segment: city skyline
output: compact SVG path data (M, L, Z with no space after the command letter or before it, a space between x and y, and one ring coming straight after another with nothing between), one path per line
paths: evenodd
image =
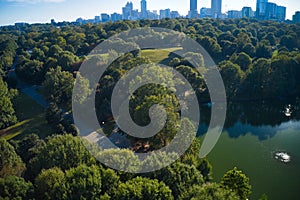
M41 23L48 22L53 18L57 21L74 21L80 17L87 19L93 18L100 15L100 13L106 13L110 14L115 13L122 13L122 8L126 3L128 1L120 0L115 0L114 4L105 2L101 0L90 0L83 4L78 0L0 0L0 25L6 25L13 24L16 22ZM170 8L170 10L177 11L185 17L190 9L190 1L188 0L183 1L175 0L170 1L166 0L162 2L157 0L147 0L147 10L157 10ZM240 10L244 7L250 7L254 10L256 10L256 0L246 0L242 1L232 0L223 0L222 5L222 13L223 13L229 10ZM292 19L292 17L296 11L300 10L300 2L295 3L291 0L284 1L278 0L271 0L273 2L287 7L287 19ZM211 8L211 0L204 0L200 1L198 0L198 6L197 11L199 12L202 7ZM133 5L133 9L137 9L141 12L141 0L132 0Z

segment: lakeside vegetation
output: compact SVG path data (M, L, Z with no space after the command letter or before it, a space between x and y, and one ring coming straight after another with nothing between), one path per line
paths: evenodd
M220 182L213 182L212 167L207 159L198 159L200 142L197 138L186 154L170 166L152 173L135 175L116 171L101 164L87 151L79 138L70 112L73 85L79 68L82 62L88 59L87 55L95 46L111 36L131 28L146 27L161 27L183 32L203 46L217 64L223 79L229 101L290 98L300 97L300 26L274 22L249 19L219 20L207 19L199 20L179 19L124 21L95 25L88 24L81 26L66 24L60 27L44 24L19 27L9 26L0 28L0 136L1 160L0 171L0 197L7 199L190 199L247 199L251 192L249 178L236 168L228 171ZM112 63L100 80L96 95L96 108L99 121L109 124L105 129L108 136L111 132L113 125L110 103L112 91L118 80L133 67L142 64L160 63L171 66L185 76L195 91L200 102L209 102L209 92L205 83L203 74L198 73L185 58L172 54L182 48L175 48L154 50L148 49L135 51L124 55ZM137 90L131 102L130 112L134 121L140 125L147 125L150 119L147 112L152 104L161 103L166 107L169 123L155 136L149 139L139 140L128 137L133 145L140 142L149 144L150 148L144 149L143 145L134 151L150 151L161 148L169 143L177 131L179 113L177 97L165 87L154 85L148 85ZM37 84L43 88L41 92L50 106L46 110L36 103L34 98L25 95L21 89ZM96 55L96 61L105 63L111 54L116 54L115 49ZM161 75L168 73L152 65L145 74ZM89 96L90 90L88 81L84 81L83 95ZM16 76L8 76L15 61L16 66L15 70ZM196 56L203 61L203 55L186 54L185 56ZM177 81L169 79L168 83L173 86ZM98 155L110 157L114 152L107 151L107 155ZM136 159L130 150L125 150L131 156ZM135 43L123 43L124 47ZM140 79L147 79L142 74Z

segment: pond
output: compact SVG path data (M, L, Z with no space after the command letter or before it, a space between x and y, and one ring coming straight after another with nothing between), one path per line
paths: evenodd
M264 192L271 200L292 199L300 199L300 102L297 98L296 100L267 101L257 102L231 103L228 106L227 117L224 130L218 142L208 157L213 167L213 173L214 181L219 181L225 172L236 166L241 170L249 177L253 192L249 199L259 199ZM199 136L204 137L205 128L209 117L209 106L201 106L201 113L202 123L199 132Z

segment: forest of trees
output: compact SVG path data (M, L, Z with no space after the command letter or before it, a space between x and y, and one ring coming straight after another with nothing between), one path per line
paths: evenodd
M95 25L88 24L80 26L66 23L58 27L48 24L27 25L22 27L10 26L0 27L0 129L6 128L18 122L12 100L18 95L17 78L8 75L14 63L16 75L26 84L41 86L43 95L50 105L45 112L47 121L52 128L52 135L43 140L33 133L16 140L0 140L0 198L7 199L209 199L247 199L252 191L248 177L236 168L227 172L220 182L212 182L212 168L207 160L198 158L200 142L197 138L186 154L170 166L155 172L139 175L115 171L99 163L86 149L79 138L70 113L72 105L72 94L75 78L79 76L78 69L85 60L90 59L87 56L96 45L113 35L132 28L147 27L162 27L185 33L204 47L217 64L225 84L228 101L274 99L300 97L300 30L300 26L268 21L257 21L253 19L233 19L223 20L203 19L199 20L183 19L165 19L159 20L122 21ZM168 123L157 135L145 141L151 145L150 151L166 145L175 135L179 115L178 102L174 94L164 87L155 85L148 85L136 91L131 104L130 113L137 124L144 125L149 123L147 112L152 104L161 103L167 108ZM111 121L111 110L110 106L112 90L119 79L127 72L135 66L152 63L149 58L141 56L141 49L122 56L113 62L99 81L96 96L96 108L99 121ZM209 93L203 76L184 58L171 54L167 64L183 74L191 84L200 102L210 102ZM106 63L110 54L118 54L112 49L108 52L100 52L109 56L98 55L92 58L96 63ZM81 78L83 96L90 96L90 86L87 80ZM166 73L152 65L147 72L155 75ZM197 56L201 60L203 55L186 54L185 56ZM107 151L105 156L116 153ZM125 47L135 43L123 43ZM175 80L168 80L171 86ZM133 143L138 141L129 138ZM139 79L147 79L143 75Z

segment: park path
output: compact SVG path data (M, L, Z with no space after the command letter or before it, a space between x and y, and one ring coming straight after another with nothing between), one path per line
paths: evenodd
M36 91L42 87L40 86L34 85L30 85L22 81L17 75L15 70L17 62L18 62L18 56L16 56L15 60L8 73L8 77L12 77L16 79L14 80L17 80L17 89L22 92L24 93L32 99L38 104L44 108L48 108L49 106L49 104L41 94Z
M44 108L46 108L45 109L49 107L49 103L37 90L41 89L41 86L35 85L31 85L22 81L17 75L15 71L18 59L18 56L16 56L15 60L9 71L8 76L11 77L15 78L16 81L17 79L17 89L25 94L32 99L38 104ZM127 148L131 147L131 143L129 139L124 135L118 131L117 126L116 126L113 132L108 137L111 142L121 148ZM65 110L63 112L66 114Z

